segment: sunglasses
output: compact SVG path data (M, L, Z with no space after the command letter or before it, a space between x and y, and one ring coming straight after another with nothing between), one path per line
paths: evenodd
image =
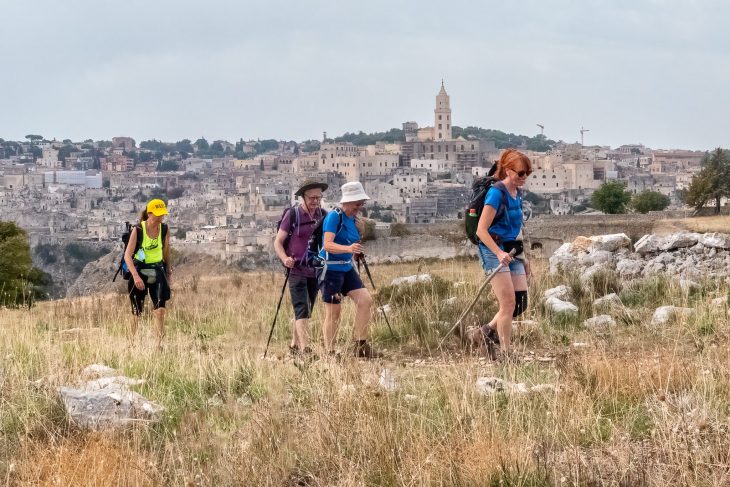
M518 171L511 170L519 177L522 178L530 175L531 173L531 171L527 171L523 170L518 172Z

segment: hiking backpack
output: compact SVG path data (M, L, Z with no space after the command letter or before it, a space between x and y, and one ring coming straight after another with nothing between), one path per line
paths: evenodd
M472 186L472 193L468 205L466 206L464 219L465 223L465 232L467 237L471 243L478 245L480 241L477 234L478 223L485 205L484 201L487 193L491 187L495 187L500 190L502 197L502 201L497 210L492 224L507 216L507 208L509 204L507 197L507 190L501 182L493 175L496 171L496 163L490 170L487 176L476 179ZM521 190L518 189L518 198L521 194Z
M290 220L289 229L287 236L283 243L284 251L288 250L288 245L292 236L302 225L300 218L299 203L295 203L295 204L285 209L277 223L275 234L277 234L281 227L282 222L289 211L294 211L294 221ZM313 220L303 223L307 225L315 224L313 233L319 231L321 236L321 226L324 219L328 213L324 208L319 207L319 211L321 212L321 218L318 220ZM311 235L308 244L308 249L302 260L306 266L309 266L309 248L312 244Z
M319 220L316 224L308 242L307 255L306 263L308 267L317 268L323 267L324 263L324 259L319 255L323 245L323 223L328 213L325 211L323 218ZM343 211L339 208L335 208L333 211L340 215L336 229L335 236L340 231L343 225Z
M125 222L125 232L121 235L122 249L122 253L118 267L118 268L111 282L115 282L117 276L121 273L123 280L129 280L131 277L131 273L128 268L124 259L125 254L131 234L132 228L137 228L136 242L133 257L142 245L143 237L143 232L140 224L132 225L128 222ZM168 231L167 224L163 223L162 224L161 234L163 245Z

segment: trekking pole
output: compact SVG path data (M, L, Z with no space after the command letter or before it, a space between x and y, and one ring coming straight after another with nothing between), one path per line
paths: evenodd
M360 254L359 261L361 260L363 265L374 292L375 292L379 307L382 313L390 332L392 336L396 336L390 324L382 302L378 293L366 260L364 254Z
M278 314L284 295L285 291L288 281L291 268L286 269L285 279L284 283L282 287L280 298L279 298L275 314L271 327L267 342L265 351L263 357L266 358L268 350L273 333Z
M444 342L458 327L460 330L462 341L464 338L464 332L461 326L463 320L475 305L484 289L496 275L505 265L501 262L498 267L493 270L486 278L477 292L473 300L457 321L452 327L444 336L439 344L439 348L442 348ZM516 250L512 249L509 254L512 258L515 254Z

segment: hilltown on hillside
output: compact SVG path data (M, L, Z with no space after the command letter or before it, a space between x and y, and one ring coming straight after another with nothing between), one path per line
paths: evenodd
M0 202L5 220L14 220L30 233L32 245L78 241L117 241L124 230L124 222L136 220L139 209L152 195L168 198L175 247L201 251L233 263L245 254L259 252L271 243L278 218L291 202L298 182L314 175L330 184L324 198L335 203L341 183L360 180L373 201L368 210L381 229L395 222L420 224L459 219L474 178L485 174L501 153L494 141L455 135L449 97L443 85L437 95L432 126L421 127L415 122L403 122L402 140L362 146L325 138L322 142L263 144L257 141L231 143L224 141L182 141L172 145L177 150L161 151L157 141L136 142L128 137L114 137L111 142L47 141L40 136L29 136L27 141L0 143ZM557 143L545 152L524 150L533 162L535 171L527 185L536 213L568 214L583 210L593 191L606 181L622 181L633 194L650 188L670 197L673 205L679 205L678 192L686 187L700 169L704 151L652 150L641 145L626 145L616 148Z

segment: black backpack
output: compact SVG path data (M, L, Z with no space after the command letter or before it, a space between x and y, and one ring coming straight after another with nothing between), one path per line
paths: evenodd
M142 228L140 224L132 225L128 222L125 222L126 229L125 230L121 237L122 247L122 253L118 267L118 268L111 282L115 282L117 275L121 273L123 280L129 280L131 277L131 273L127 267L124 257L131 234L132 228L137 228L135 251L134 249L133 256L138 251L142 244L143 236ZM161 231L162 233L162 239L163 245L167 234L168 228L166 223L163 222Z
M477 234L478 223L484 207L484 203L486 195L490 188L494 186L499 189L502 194L502 202L497 210L492 224L506 216L508 204L507 195L507 190L501 182L493 175L496 171L496 163L490 170L487 176L476 179L472 186L472 194L468 204L466 207L464 219L465 223L465 232L467 237L473 244L478 245L480 241ZM522 193L518 188L518 196Z
M308 242L307 257L307 267L318 268L323 267L324 263L324 259L319 255L323 245L323 223L328 213L325 213L324 217L320 220L316 224ZM335 234L339 233L343 225L343 211L339 208L332 210L339 215L339 218Z

